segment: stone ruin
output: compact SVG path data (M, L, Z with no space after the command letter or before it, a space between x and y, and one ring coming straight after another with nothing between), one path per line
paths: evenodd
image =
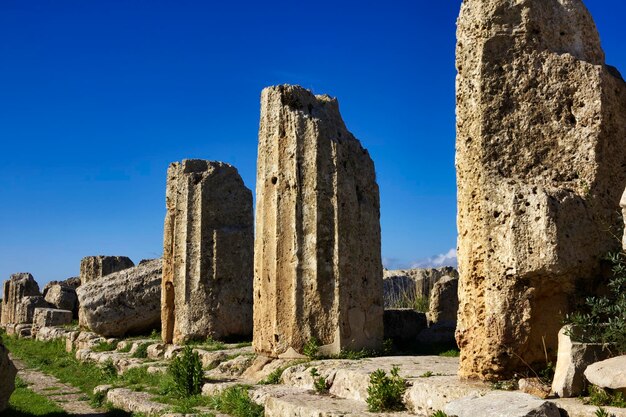
M385 308L391 308L403 303L407 300L413 300L417 298L429 299L434 286L442 277L451 277L458 278L458 271L453 267L442 267L438 268L418 268L399 270L383 270L383 281Z
M461 351L460 376L486 379L507 378L527 364L545 363L544 343L549 356L553 360L563 316L571 310L577 290L590 295L597 283L592 277L602 277L601 257L618 246L613 236L623 223L617 212L626 181L626 85L616 69L606 65L598 34L592 18L580 0L472 0L463 2L458 22L457 43L457 112L458 252L460 276L459 292L460 304L457 338Z
M142 261L139 265L106 275L106 279L95 279L78 287L77 292L79 303L79 325L107 337L118 337L126 335L141 334L157 328L160 322L160 302L161 296L160 287L162 272L162 259Z
M93 281L116 272L136 266L130 258L123 256L89 256L82 259L80 265L80 280L81 284L86 284Z
M164 230L164 250L161 309L162 337L165 343L179 343L190 340L205 340L208 336L218 340L250 337L252 333L252 295L254 234L252 193L244 184L236 168L226 163L201 160L185 160L181 163L174 163L168 168L166 202L167 211Z
M32 323L33 319L34 311L36 307L47 307L48 305L41 294L37 283L31 274L27 273L18 273L11 275L9 280L4 282L3 289L3 299L2 308L1 323L4 327L9 324L16 325Z
M261 117L259 135L254 283L254 329L253 344L257 353L272 357L299 356L308 340L316 339L321 345L320 352L329 354L338 353L343 349L380 348L383 337L383 302L379 194L373 162L368 153L347 129L340 115L337 100L327 96L316 96L301 87L283 85L264 89L261 96Z

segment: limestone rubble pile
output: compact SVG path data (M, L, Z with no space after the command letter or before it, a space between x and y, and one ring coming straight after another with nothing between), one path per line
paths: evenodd
M79 325L90 329L94 332L107 337L117 337L129 334L148 332L160 325L160 293L162 273L162 259L156 259L138 266L107 275L106 279L94 280L80 286L77 290L79 302Z
M68 310L77 313L78 307L78 301L75 288L61 284L48 285L44 290L44 299L51 305L60 310Z
M457 340L461 349L460 376L489 379L508 377L528 364L545 364L544 342L550 359L554 359L563 315L572 310L575 291L589 292L594 285L591 277L601 277L601 258L617 247L613 235L624 223L618 214L620 198L626 183L626 85L616 69L606 66L597 31L591 16L580 0L467 0L462 3L457 32L457 128L456 159L458 194L458 253L460 277L459 290L460 307Z
M82 259L80 266L80 283L84 285L90 282L119 271L135 266L130 258L123 256L89 256Z
M264 89L261 96L261 115L257 172L257 193L254 286L254 347L258 353L274 357L288 352L301 354L305 343L314 338L321 342L321 352L336 353L343 349L379 348L383 338L383 303L379 194L374 165L369 153L347 129L340 115L337 100L325 95L317 96L298 86L281 85Z
M28 324L32 322L35 307L44 307L48 305L43 298L39 290L39 286L30 273L17 273L10 276L10 279L4 282L3 291L3 297L1 321L1 325L12 324Z
M226 163L201 160L185 160L181 163L172 163L168 169L166 201L167 211L165 222L162 294L162 339L168 343L180 343L190 340L204 340L208 337L218 340L233 338L246 338L252 335L252 298L254 231L252 193L244 184L236 168Z

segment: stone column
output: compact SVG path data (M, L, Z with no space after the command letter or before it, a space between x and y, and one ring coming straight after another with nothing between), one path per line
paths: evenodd
M166 202L167 212L165 221L163 275L161 296L162 338L167 343L179 343L187 340L213 338L219 340L250 337L252 330L252 292L254 227L253 222L252 193L244 184L236 168L226 163L200 160L185 160L181 163L174 163L168 168Z
M2 317L2 324L19 324L32 322L32 316L35 307L42 307L47 305L40 292L38 284L30 273L17 273L11 275L10 279L4 282L3 289L3 301L2 306L3 310Z
M457 32L457 123L456 160L458 191L458 251L460 278L459 289L460 305L457 338L461 351L460 376L486 379L505 378L530 365L545 366L544 342L550 361L556 357L557 337L564 316L580 298L574 295L589 293L601 274L601 259L606 253L620 246L614 236L620 225L619 202L626 183L626 85L617 70L606 65L598 34L592 18L580 0L467 0L462 3Z
M368 152L347 129L340 115L337 100L328 96L316 96L301 87L285 85L267 88L262 92L257 177L256 238L255 242L254 347L258 353L273 357L298 356L307 340L318 339L323 353L337 353L344 349L379 348L383 337L383 304L379 198L374 166Z

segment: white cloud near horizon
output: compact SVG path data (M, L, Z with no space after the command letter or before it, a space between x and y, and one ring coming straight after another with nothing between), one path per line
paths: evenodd
M445 253L444 253L428 258L416 261L406 263L396 258L383 258L383 264L386 269L391 269L424 268L435 268L447 266L457 267L458 264L457 259L457 253L456 248L452 248Z

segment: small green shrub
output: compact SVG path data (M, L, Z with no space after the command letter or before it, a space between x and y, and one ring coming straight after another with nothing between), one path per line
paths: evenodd
M314 367L310 369L310 374L313 378L315 391L319 394L325 394L329 392L330 386L329 382L324 377L320 375L317 368Z
M392 411L400 411L405 409L402 399L406 389L406 382L403 378L399 376L399 368L394 365L388 377L384 370L378 369L370 375L370 382L367 389L368 395L367 402L369 411L375 412Z
M147 349L150 344L148 343L143 343L138 346L136 350L131 356L133 358L147 358Z
M168 372L172 377L174 382L175 392L181 397L190 397L201 393L204 376L201 361L197 352L194 352L192 347L185 346L182 352L172 361L168 367Z
M615 407L626 408L626 400L622 392L616 391L614 394L600 387L593 385L589 386L589 397L586 403L596 406L611 406Z
M91 349L94 352L102 352L113 351L116 349L117 343L111 343L104 341L99 343Z
M111 359L109 359L99 367L103 377L109 379L113 379L117 377L117 370Z
M431 371L427 371L425 372L421 375L419 376L422 378L428 378L434 375L435 374Z
M234 417L264 417L264 407L253 402L249 397L247 387L239 385L228 388L218 395L209 398L209 404L210 407L223 413L228 414Z
M303 354L312 360L317 359L319 356L319 347L320 345L318 340L314 337L313 337L307 341L303 348Z
M281 380L282 374L284 372L285 368L281 367L272 372L263 380L259 382L259 384L264 385L274 385L279 384Z
M430 417L448 417L448 415L444 412L441 410L437 410L433 414L432 413Z
M509 391L513 391L518 389L518 381L515 379L510 379L508 380L503 380L494 382L491 384L493 389L498 390Z
M615 415L613 414L609 414L606 410L601 407L600 407L596 410L595 415L597 417L615 417Z
M566 316L565 323L572 325L571 330L568 335L575 341L587 343L612 343L620 353L626 352L626 252L610 253L606 258L612 265L612 276L608 284L610 294L607 296L586 298L585 303L582 310Z
M118 350L119 352L124 353L129 353L132 348L132 344L130 343L126 343L123 347ZM146 353L147 355L147 352Z
M459 357L460 355L460 351L457 349L451 349L439 353L438 356L445 357Z

